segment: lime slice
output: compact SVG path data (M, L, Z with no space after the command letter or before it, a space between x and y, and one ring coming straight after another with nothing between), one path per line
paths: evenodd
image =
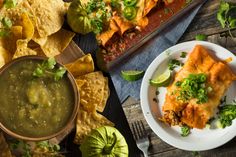
M150 84L154 86L160 87L164 87L168 85L169 85L169 84L171 80L171 72L170 70L166 70L163 74L159 75L157 75L157 76L150 80Z
M136 70L129 70L125 71L121 71L121 75L123 78L124 79L128 81L134 81L138 80L142 78L144 74L144 71Z

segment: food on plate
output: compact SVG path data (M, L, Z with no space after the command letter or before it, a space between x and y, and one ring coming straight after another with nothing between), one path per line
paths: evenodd
M44 61L36 59L28 59L19 60L9 65L6 70L2 71L0 79L1 92L0 97L0 121L6 128L20 135L27 137L44 137L59 132L68 122L74 110L75 98L75 94L69 78L64 75L65 71L61 66L55 64L57 63L51 59Z
M160 119L171 125L186 125L192 128L196 128L203 129L206 125L210 118L212 118L217 108L220 103L221 98L229 87L230 85L236 78L235 74L231 70L227 64L227 63L216 58L209 53L207 49L200 45L196 45L192 52L190 54L188 59L180 71L177 72L172 83L167 87L167 92L164 104L162 109L165 115Z
M161 87L168 86L171 81L171 71L167 69L168 70L163 71L165 72L160 75L158 75L154 76L151 80L150 78L150 85L156 86L157 87Z
M224 128L231 125L233 120L236 119L236 108L235 101L234 103L225 105L224 106L220 106L219 111L219 119L220 125L223 129Z
M75 61L71 63L66 64L65 67L72 73L74 77L83 75L94 71L94 65L93 60L91 54L88 54L84 56L80 58L79 58Z
M2 132L0 132L0 156L3 157L13 157L11 153L11 151L7 142L6 141L4 136Z
M87 136L82 144L81 144L80 148L83 157L87 157L100 156L98 157L107 156L126 157L128 157L128 146L126 142L124 137L122 135L116 128L108 126L103 126L96 129L92 130L92 132Z
M120 72L122 73L121 74L122 78L128 81L134 81L138 80L142 78L145 72L146 71L138 70L124 70Z
M61 0L53 0L49 2L46 0L37 1L39 0L14 0L14 6L12 1L3 1L7 3L0 9L1 18L0 19L0 38L1 62L0 66L8 62L13 59L23 56L30 55L38 55L50 57L53 57L61 53L68 45L72 39L75 34L62 28L64 21L64 17L68 8L65 2Z

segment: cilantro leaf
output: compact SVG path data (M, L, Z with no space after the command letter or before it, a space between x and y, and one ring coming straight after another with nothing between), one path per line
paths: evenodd
M195 37L195 39L201 41L205 41L207 39L207 35L203 34L197 34Z
M57 81L61 79L65 73L66 71L66 69L62 67L58 68L60 69L57 69L54 75L54 80Z
M6 9L7 7L7 9L15 7L17 4L17 0L4 0L4 4L3 4Z
M50 58L47 60L42 62L44 63L38 65L37 67L33 72L33 76L38 77L42 77L46 76L45 74L48 74L46 75L48 76L52 76L56 82L62 78L66 71L66 69L62 67L60 67L57 69L55 69L56 61L54 58Z
M189 135L190 133L190 126L189 128L186 124L185 126L182 126L181 129L181 136L185 137Z
M1 22L3 26L3 27L8 29L12 27L12 23L10 19L8 17L4 17L4 19L3 17Z
M187 56L187 52L181 52L181 53L180 57L183 58L185 58Z

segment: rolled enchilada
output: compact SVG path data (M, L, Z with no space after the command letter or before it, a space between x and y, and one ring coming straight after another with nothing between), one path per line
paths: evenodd
M236 79L236 75L232 72L228 65L223 61L221 61L210 54L207 49L200 45L196 45L192 52L190 53L189 57L184 65L180 71L176 73L175 77L173 81L167 88L167 93L165 97L165 101L162 109L165 115L160 119L171 125L188 125L189 127L201 129L205 127L209 119L213 117L222 97L232 82ZM206 76L206 79L203 85L211 89L210 92L207 92L207 99L201 103L199 103L199 100L195 98L189 98L184 100L179 98L183 98L183 92L181 88L177 84L180 82L182 82L191 76L195 76L197 75L202 75Z

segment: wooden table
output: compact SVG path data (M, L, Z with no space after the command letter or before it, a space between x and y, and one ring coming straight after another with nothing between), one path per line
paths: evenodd
M137 157L141 156L141 153L137 147L133 138L129 127L127 121L131 123L134 119L143 121L148 132L150 136L151 144L149 151L149 157L193 157L195 156L208 157L214 156L215 157L236 157L236 138L235 138L226 144L216 149L211 150L197 153L196 152L184 151L173 147L167 144L155 135L149 127L144 118L140 106L139 101L134 100L131 98L125 102L125 105L120 103L114 87L110 79L110 85L111 94L106 106L105 111L103 114L109 119L115 123L120 132L124 135L129 146L130 157ZM187 30L179 41L179 43L185 41L194 40L196 34L204 34L208 35L208 41L218 44L226 48L235 53L236 53L236 38L229 37L227 29L222 29L219 23L216 18L216 14L220 4L220 0L208 0L204 6L200 10L190 25ZM85 36L81 36L77 35L74 40L84 52L94 52L97 47L95 37L94 39L92 33ZM68 154L65 156L70 157L80 156L81 155L79 151L78 146L73 144L69 142L64 142L69 145L66 146ZM64 140L70 141L74 139L74 133L72 132L69 137ZM236 29L231 31L236 37ZM232 1L236 3L236 0L230 0Z
M150 136L151 144L152 144L149 150L149 156L152 157L191 157L195 156L208 157L214 156L215 157L236 157L236 138L232 139L231 141L224 145L218 148L212 150L200 152L193 152L177 149L171 146L164 142L156 135L154 133L150 128L146 122L142 113L139 101L136 101L130 98L122 105L128 121L129 123L135 120L141 120L143 121L148 132ZM190 25L185 33L180 40L179 43L186 41L194 40L196 34L204 34L208 35L207 40L214 43L218 44L226 48L232 52L236 54L236 38L232 38L229 35L227 29L222 29L219 23L216 18L216 14L220 4L220 0L208 0L206 4L202 7ZM236 37L236 29L231 31L234 35ZM139 156L138 153L133 157ZM236 0L232 1L236 2Z

